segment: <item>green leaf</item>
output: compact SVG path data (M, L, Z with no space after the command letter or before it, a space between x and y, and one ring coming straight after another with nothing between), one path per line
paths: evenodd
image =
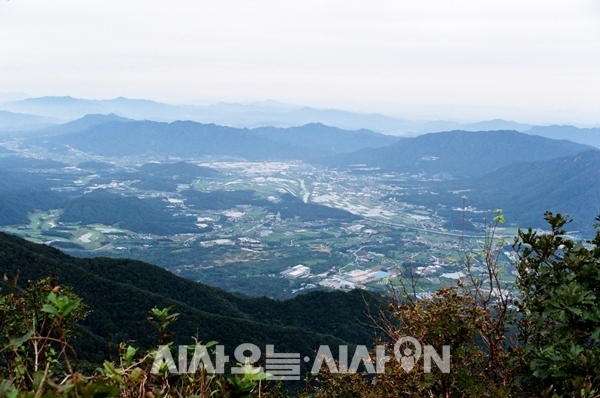
M17 338L12 338L8 341L12 346L19 347L27 341L32 337L34 333L33 331L30 331L21 337Z
M42 308L42 311L53 315L56 316L58 316L58 309L53 306L49 304L44 304Z

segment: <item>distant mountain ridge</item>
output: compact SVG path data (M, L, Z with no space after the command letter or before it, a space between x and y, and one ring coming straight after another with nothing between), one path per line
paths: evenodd
M91 125L82 131L34 139L28 142L52 148L58 148L66 145L83 151L106 156L121 156L153 153L162 155L187 156L223 156L240 157L252 160L283 159L293 159L312 160L341 152L354 150L367 147L385 146L400 139L366 130L348 131L319 124L314 124L288 129L265 128L252 130L198 123L190 121L178 121L170 123L147 121L120 121L120 120ZM79 120L76 125L86 125Z
M290 128L263 127L250 130L185 121L177 121L172 123L124 120L116 115L91 115L63 126L64 134L32 139L28 142L58 150L67 146L89 153L106 156L122 156L146 154L189 157L216 156L238 158L257 161L268 160L301 160L336 166L348 166L356 164L407 173L425 173L429 175L444 173L457 177L481 175L492 170L514 163L543 160L572 155L595 147L564 140L556 140L510 130L474 132L458 130L438 133L432 133L410 138L401 138L384 135L367 130L349 131L316 123ZM85 128L81 131L72 132L78 128Z
M124 118L112 113L108 114L88 114L79 119L63 124L47 127L39 132L43 134L62 134L73 133L85 130L91 127L109 122L126 122L135 121L132 119Z
M568 230L578 230L587 234L593 232L594 219L600 212L600 150L589 150L574 155L546 160L524 162L508 165L478 176L454 180L421 182L418 189L406 190L401 200L412 204L423 205L454 222L456 228L461 228L463 214L461 210L464 204L478 210L474 214L468 210L464 214L466 221L488 222L494 216L491 210L498 208L502 209L507 223L524 228L546 228L547 224L543 218L544 211L567 214L574 220Z
M240 128L251 128L265 126L291 127L316 122L348 129L368 128L391 133L398 133L411 123L399 119L379 114L363 114L337 110L325 110L282 104L272 101L254 104L239 104L221 103L201 106L195 105L174 105L140 99L130 99L122 97L105 100L78 99L68 96L63 97L48 97L30 98L2 104L4 108L13 112L23 112L69 120L80 118L88 114L99 114L115 113L132 119L162 121L190 120L207 124L211 123Z
M82 151L105 156L124 156L146 154L155 154L186 157L211 156L225 156L238 157L252 160L275 159L288 159L297 156L307 157L311 156L310 151L295 147L280 144L252 135L246 130L214 125L208 125L192 122L177 122L169 123L148 121L124 122L110 122L95 126L81 132L67 134L47 138L48 144L57 147L67 145Z
M555 139L564 139L593 146L600 149L600 128L580 128L568 125L553 125L549 126L534 126L524 133Z
M567 141L559 141L512 131L491 131L481 132L451 131L447 132L426 134L412 138L405 138L394 144L383 148L365 149L349 154L340 155L331 161L330 165L347 166L355 164L362 164L368 167L377 167L383 170L407 173L425 173L429 175L440 173L448 173L455 177L476 176L510 164L528 161L545 160L575 154L592 148L592 147Z
M362 113L333 109L318 109L306 106L286 104L271 100L244 104L236 103L220 103L205 105L176 105L141 99L120 98L101 100L78 99L71 97L40 97L2 103L0 107L13 112L20 112L68 120L80 118L87 114L103 114L112 113L138 120L149 120L170 122L178 120L189 120L207 124L212 123L220 125L241 128L252 128L268 126L281 127L292 127L315 123L319 123L348 130L367 129L382 133L400 136L413 136L424 133L454 130L479 131L486 130L512 130L523 131L529 129L531 125L500 119L489 120L472 123L462 123L441 120L417 121L384 115L379 113Z
M280 143L289 144L321 151L327 151L333 153L343 153L356 151L366 147L382 147L396 142L401 138L381 134L365 129L350 131L328 126L321 123L311 123L303 126L286 128L264 127L250 130L255 135Z
M447 121L430 121L423 124L418 130L420 133L435 132L441 132L454 130L471 131L485 131L508 130L512 130L522 132L531 128L532 125L499 119L495 119L491 120L487 120L473 123L462 123Z
M56 124L60 121L56 118L45 116L41 116L24 113L17 113L0 110L0 131L10 131L23 130L27 131L40 129L50 125Z
M69 96L56 97L50 96L45 97L29 98L18 101L3 104L4 108L11 111L21 112L25 112L48 117L54 117L65 120L72 120L81 118L88 114L107 114L112 113L124 115L130 118L137 119L145 119L154 115L157 120L166 120L160 115L177 110L177 106L165 104L153 101L140 99L129 99L122 97L109 100L98 100L80 99Z

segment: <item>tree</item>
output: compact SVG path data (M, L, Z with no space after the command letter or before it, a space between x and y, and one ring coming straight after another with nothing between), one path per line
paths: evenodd
M551 233L541 234L532 230L520 231L514 247L519 254L517 283L521 296L517 304L520 347L514 355L523 370L517 380L529 391L548 395L592 397L600 397L600 224L596 225L597 231L594 239L585 243L573 241L563 228L569 221L567 216L546 212L545 217L551 227ZM600 222L600 216L595 219Z
M582 242L569 237L564 229L569 217L548 212L544 215L551 228L551 233L520 230L513 246L518 256L516 263L518 274L514 295L501 284L498 256L504 241L494 239L495 228L504 220L499 212L490 227L478 253L461 253L467 274L456 287L439 289L432 297L416 300L414 280L408 281L413 293L405 289L405 295L389 306L395 322L384 322L382 329L391 341L407 335L416 337L422 344L430 344L439 350L441 345L450 345L452 350L452 371L448 374L437 372L426 374L421 369L408 373L392 362L386 366L386 372L375 376L327 374L316 396L329 397L339 396L374 397L396 396L419 397L519 397L523 396L600 398L600 215L594 239ZM478 274L472 271L476 268L486 271Z
M155 349L145 352L126 343L119 344L119 355L116 362L105 361L94 375L84 375L78 371L75 351L68 340L77 336L77 322L85 318L89 312L88 307L69 288L57 285L51 276L29 284L26 289L19 288L16 277L13 281L4 275L4 284L0 289L0 398L57 397L69 398L104 397L121 397L125 398L142 396L162 398L185 396L194 397L250 398L257 395L273 397L260 382L267 377L265 373L253 372L251 366L244 367L244 372L226 377L199 366L194 373L171 374L167 362L156 371L153 366L159 350ZM169 329L180 314L170 314L171 308L160 309L153 308L148 319L159 332L158 344L173 349L171 339L173 334ZM197 341L187 348L192 351L209 349L210 344L204 345Z
M417 294L418 276L411 272L400 280L401 292L393 295L388 314L382 314L375 320L383 336L375 345L385 345L387 354L394 359L395 343L405 336L416 338L422 346L428 345L441 353L444 345L451 347L451 370L448 374L433 366L430 372L425 372L424 361L417 361L417 365L408 372L395 359L386 364L385 372L371 377L359 374L325 374L316 396L325 398L342 396L355 397L508 397L519 388L514 385L512 366L509 360L509 335L507 331L510 317L511 292L503 284L500 277L501 269L498 259L505 241L496 236L497 227L504 222L501 210L497 210L496 216L488 226L480 248L473 253L464 247L460 256L467 274L456 286L442 288L429 297Z

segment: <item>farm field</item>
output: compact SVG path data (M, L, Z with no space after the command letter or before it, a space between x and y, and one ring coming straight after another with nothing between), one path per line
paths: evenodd
M481 219L472 221L479 226L475 231L452 230L446 227L448 216L425 206L403 202L401 193L423 190L418 177L386 173L365 175L348 170L327 169L300 162L246 162L185 159L189 164L218 171L219 177L188 176L186 180L178 181L176 176L159 179L130 172L149 162L174 162L182 159L130 158L96 158L110 166L107 170L90 170L73 167L39 172L58 181L58 191L77 191L93 195L101 192L113 195L111 200L131 199L127 206L150 203L157 208L129 209L121 216L126 218L134 211L142 213L136 222L107 217L113 222L91 219L87 222L68 219L73 210L69 206L30 213L28 224L6 226L1 229L36 242L49 244L78 256L104 256L144 260L161 266L181 276L246 294L285 298L309 289L350 289L355 287L384 291L398 284L399 278L411 273L419 275L419 288L425 292L434 290L445 284L454 284L461 274L460 251L476 250L485 233ZM81 161L82 154L67 152L58 160L71 164ZM281 274L285 270L299 265L307 267L307 271L297 276ZM155 210L168 215L158 227L145 225L156 217ZM497 230L503 236L514 236L516 228L508 227ZM507 282L512 278L508 257L500 255L507 268ZM471 217L473 213L454 211L460 217ZM462 201L457 194L457 207Z

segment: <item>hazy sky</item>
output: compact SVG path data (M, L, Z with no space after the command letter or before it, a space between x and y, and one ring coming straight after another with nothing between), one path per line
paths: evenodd
M455 1L299 0L188 0L0 0L0 93L23 92L31 96L62 95L96 99L117 97L146 98L175 103L198 101L257 101L271 99L295 104L369 112L380 112L407 118L442 118L458 120L501 118L540 123L561 122L600 124L600 1L554 0Z

